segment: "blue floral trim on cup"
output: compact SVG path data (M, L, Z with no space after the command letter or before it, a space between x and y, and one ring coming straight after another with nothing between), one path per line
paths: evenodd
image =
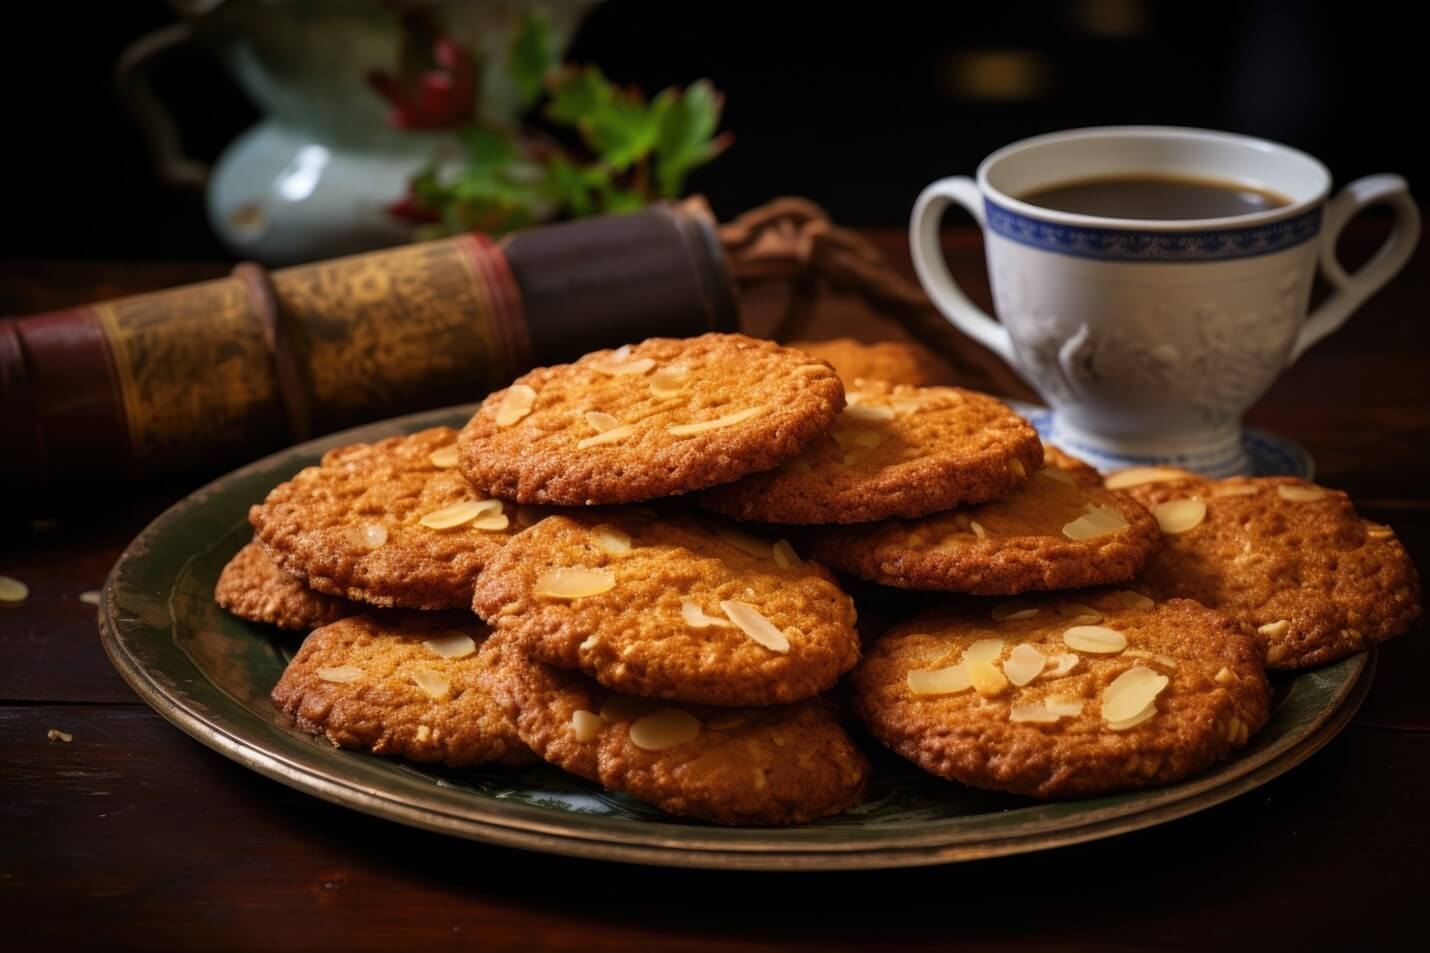
M1296 217L1261 225L1235 229L1162 232L1060 225L1037 220L1006 209L985 198L986 228L1000 236L1027 246L1078 257L1123 262L1208 262L1259 256L1281 251L1312 240L1320 231L1323 209L1319 206Z

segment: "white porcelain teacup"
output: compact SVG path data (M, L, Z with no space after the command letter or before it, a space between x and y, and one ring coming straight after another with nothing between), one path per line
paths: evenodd
M924 189L914 207L910 228L914 265L931 300L953 324L1004 358L1054 408L1053 442L1103 468L1164 462L1219 476L1247 471L1239 420L1299 354L1335 330L1407 262L1419 237L1419 214L1402 177L1376 174L1352 182L1329 200L1331 175L1319 161L1300 151L1251 137L1198 129L1135 126L1091 128L1040 136L1005 146L980 163L976 177L943 178ZM1290 203L1267 210L1221 218L1165 220L1106 218L1052 210L1019 199L1064 182L1124 175L1170 175L1238 182L1285 196ZM978 308L957 288L944 263L937 234L943 209L956 201L982 226L998 323ZM1349 275L1334 256L1337 237L1351 217L1371 205L1386 205L1394 212L1394 229L1373 259ZM1306 315L1317 265L1334 292L1314 313Z

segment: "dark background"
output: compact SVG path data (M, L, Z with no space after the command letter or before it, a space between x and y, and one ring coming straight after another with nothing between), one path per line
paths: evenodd
M724 218L780 194L803 194L821 203L844 225L902 226L918 189L940 175L972 172L981 156L1009 141L1030 134L1089 124L1153 122L1205 126L1261 135L1306 149L1328 163L1339 183L1373 171L1401 171L1415 186L1426 182L1427 158L1418 145L1424 114L1424 46L1406 5L1375 0L1325 5L1293 2L1153 3L1142 0L1002 0L996 3L668 3L610 0L590 14L568 59L599 64L611 77L654 91L707 76L728 96L725 125L737 138L732 150L690 179ZM117 54L132 40L176 18L165 3L131 0L122 3L17 5L7 11L0 76L6 91L5 182L11 193L0 251L5 258L229 258L207 227L199 195L164 188L154 178L142 140L114 97L111 78ZM216 65L191 52L168 61L158 73L159 90L184 120L188 151L210 161L257 114Z

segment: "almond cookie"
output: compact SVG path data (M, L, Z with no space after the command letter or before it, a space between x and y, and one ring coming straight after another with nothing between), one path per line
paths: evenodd
M456 431L442 426L414 434L330 450L316 467L309 467L276 488L248 514L258 539L280 569L304 580L312 589L380 606L422 609L465 608L470 604L473 581L480 570L519 528L501 501L486 499L469 485L456 468Z
M305 732L324 735L333 745L421 762L465 766L497 761L518 765L532 760L529 750L520 742L506 710L492 698L482 677L496 659L488 641L489 630L464 613L393 613L354 616L312 631L285 670L271 694L273 702Z
M1151 510L1163 530L1163 545L1140 576L1154 594L1189 597L1232 617L1261 643L1270 669L1297 669L1331 662L1364 650L1382 640L1404 633L1422 612L1418 573L1391 528L1361 519L1346 494L1291 477L1210 479L1192 478L1141 483L1129 491Z
M810 535L810 551L815 557L862 578L897 587L1000 595L1110 583L1131 579L1157 548L1160 537L1155 519L1132 498L1088 483L1089 478L1057 467L1047 467L1004 498L976 506L963 507L914 520L890 520L875 524L817 529Z
M934 371L938 359L924 348L911 342L884 341L868 344L847 337L822 341L790 341L786 346L800 350L830 364L849 389L855 382L864 379L911 386L921 386L936 383Z
M738 334L708 334L690 339L649 339L637 345L594 352L571 364L536 369L489 396L461 434L461 468L470 481L485 492L524 503L580 505L632 502L698 490L776 466L796 453L825 428L844 405L843 386L830 366L798 351Z
M538 756L568 772L651 803L662 811L730 825L795 824L842 812L862 801L871 767L820 699L761 708L716 708L686 704L675 705L616 694L581 673L560 670L529 659L500 635L494 641L502 642L501 659L488 678L494 695L504 702L520 737Z
M852 676L855 708L879 741L931 773L977 787L1049 799L1170 783L1207 767L1256 732L1268 719L1270 694L1257 645L1226 618L1187 599L1156 603L1137 591L1100 591L1062 599L1045 597L991 605L983 603L918 619L895 628L876 644Z
M1000 401L986 395L951 387L903 387L867 380L848 394L849 405L829 430L801 454L775 469L705 493L700 504L737 520L787 524L864 523L895 516L912 518L1005 495L1043 465L1043 451L1035 429Z
M342 598L315 592L298 579L280 570L257 541L251 541L243 547L223 569L215 587L214 597L217 604L231 613L246 620L274 625L282 629L305 632L360 612L361 608Z
M564 669L581 669L614 690L642 696L721 705L760 705L798 701L827 689L857 662L859 650L853 601L835 585L827 569L801 559L787 542L768 543L727 528L716 529L682 518L648 518L627 512L608 511L581 517L553 515L513 538L477 580L473 610L537 659Z
M1055 446L1044 443L1044 467L1063 471L1073 476L1079 484L1090 486L1104 486L1104 479L1097 469L1082 460L1075 457Z

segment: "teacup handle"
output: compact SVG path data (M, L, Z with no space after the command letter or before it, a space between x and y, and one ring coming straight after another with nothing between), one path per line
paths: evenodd
M1324 212L1319 259L1321 271L1335 290L1331 296L1307 318L1293 346L1287 364L1296 361L1306 349L1339 328L1361 304L1390 280L1407 262L1417 245L1420 229L1419 209L1409 194L1407 182L1399 175L1379 174L1364 177L1347 184L1327 205ZM1340 233L1353 217L1364 209L1376 205L1389 205L1395 215L1390 234L1372 258L1353 274L1347 273L1336 257L1336 246Z
M1007 329L975 305L958 287L945 263L939 238L940 223L944 211L953 203L959 204L971 214L981 229L986 226L982 197L975 182L966 176L939 179L924 189L915 202L910 222L910 246L916 273L926 293L941 313L959 329L997 354L1013 367L1018 367L1012 340Z

